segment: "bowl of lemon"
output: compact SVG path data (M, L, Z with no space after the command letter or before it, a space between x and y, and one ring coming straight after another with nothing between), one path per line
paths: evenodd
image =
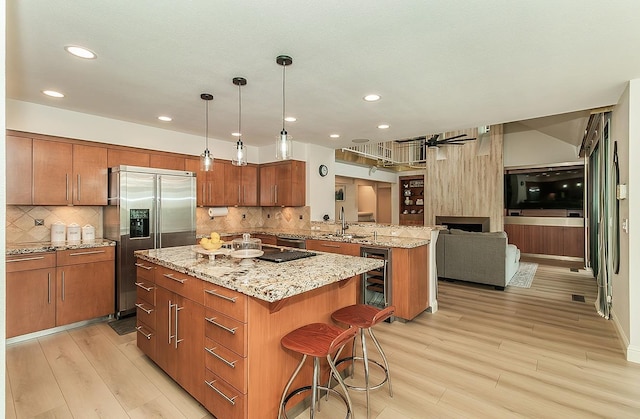
M201 255L205 255L209 257L210 261L214 261L215 255L228 255L231 251L231 249L222 246L226 243L220 238L220 234L216 232L212 232L209 237L205 237L200 240L198 245L192 247L193 251Z

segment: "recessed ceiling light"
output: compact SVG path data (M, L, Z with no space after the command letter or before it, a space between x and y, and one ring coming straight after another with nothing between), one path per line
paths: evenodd
M381 99L381 96L377 94L369 94L362 98L366 101L371 102L377 101Z
M51 90L43 90L42 93L48 96L56 98L63 98L65 95L59 92Z
M241 135L241 133L237 132L233 132L231 135L235 137L240 137Z
M66 51L75 56L78 57L86 59L95 59L97 56L94 52L90 50L83 47L69 45L64 47Z
M336 139L334 138L338 138L341 136L338 134L330 134L330 136L328 137L332 138Z
M369 139L359 138L361 139L353 139L352 142L355 143L364 143L369 142Z
M168 122L172 121L172 118L168 116L158 116L158 118L159 120L164 122Z
M387 124L381 124L376 127L379 129L387 129L391 126Z
M285 121L290 122L294 122L298 119L297 118L290 116L289 117L285 117Z

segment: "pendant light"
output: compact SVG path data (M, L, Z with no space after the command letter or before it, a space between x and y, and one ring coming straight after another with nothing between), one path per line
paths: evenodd
M292 142L285 129L285 73L286 67L292 64L292 57L285 55L281 55L276 58L276 62L283 67L282 90L282 124L283 126L277 141L276 152L276 158L279 160L286 160L292 158Z
M236 146L236 151L235 155L232 160L232 164L236 166L242 166L247 165L246 150L243 144L242 140L241 119L242 109L241 102L242 104L241 95L241 86L247 85L247 80L242 77L235 77L232 81L234 85L238 86L239 105L238 128L238 133L239 137Z
M200 171L211 171L213 168L213 159L208 148L208 133L209 105L209 101L213 100L213 95L206 93L202 93L200 96L202 100L204 100L206 104L206 114L205 118L206 122L205 133L206 146L204 151L200 157Z

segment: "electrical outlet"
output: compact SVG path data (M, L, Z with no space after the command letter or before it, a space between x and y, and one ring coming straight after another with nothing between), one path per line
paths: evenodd
M267 218L269 219L270 218L270 214L267 214Z
M242 214L242 218L245 219L246 219L246 214Z
M44 226L44 220L42 219L37 219L33 220L35 221L35 226Z
M299 215L299 219L302 220L303 220L303 215Z

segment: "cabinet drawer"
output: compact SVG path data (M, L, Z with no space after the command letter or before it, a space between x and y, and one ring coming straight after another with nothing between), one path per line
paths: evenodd
M135 264L136 268L136 277L139 279L143 279L147 282L153 283L155 281L154 276L155 270L158 266L152 263L139 259L138 258Z
M155 284L146 280L142 280L138 278L135 283L137 290L137 299L145 301L148 305L152 306L156 306L155 291Z
M238 292L206 282L204 284L204 290L205 306L213 309L229 317L233 318L242 322L246 322L247 312L247 296Z
M155 330L156 326L156 311L155 306L150 304L144 300L138 299L136 303L136 313L138 324L142 323L150 328Z
M156 334L154 330L142 323L138 319L136 328L137 332L137 345L143 353L153 360L155 360L156 356Z
M206 370L205 381L205 406L216 418L235 419L244 419L246 414L246 397L223 380L211 371Z
M242 393L246 394L247 390L247 379L245 362L245 358L230 350L214 340L207 338L205 345L205 362L206 368L213 372Z
M115 259L115 247L109 246L110 247L87 248L69 250L59 251L57 253L57 265L60 266L107 261Z
M355 243L350 243L334 241L319 240L307 239L306 244L307 250L314 250L332 253L355 256L360 256L360 245Z
M206 309L205 336L215 341L220 343L227 348L242 356L246 356L246 329L245 324L234 319L225 316L220 313L210 309Z
M163 267L158 267L155 276L155 281L157 285L200 304L204 303L203 281L197 278Z
M56 265L56 252L50 252L48 253L35 253L16 255L6 256L6 271L7 273L55 267Z

